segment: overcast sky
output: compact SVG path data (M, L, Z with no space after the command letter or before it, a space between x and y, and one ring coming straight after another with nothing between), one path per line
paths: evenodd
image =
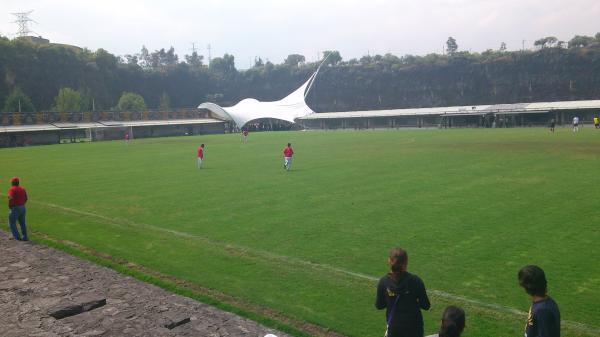
M145 45L150 51L173 46L180 57L191 52L193 42L201 55L208 56L207 44L211 44L213 57L229 53L235 56L236 66L240 69L248 68L257 56L280 64L288 54L296 53L304 55L308 61L315 61L323 50L339 50L345 60L369 54L422 55L433 52L440 53L449 35L456 39L460 50L479 52L489 49L497 49L505 41L509 50L521 49L523 39L527 48L531 48L534 40L546 36L555 36L560 40L568 41L574 35L593 35L600 30L600 0L388 0L197 0L101 0L0 0L0 34L13 38L18 30L11 13L34 10L30 17L37 22L30 26L33 31L53 42L76 45L94 50L103 48L116 55L135 54Z

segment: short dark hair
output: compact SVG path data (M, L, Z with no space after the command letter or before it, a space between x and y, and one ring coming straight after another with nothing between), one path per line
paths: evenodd
M518 274L518 278L520 286L524 288L527 293L532 296L545 296L547 291L547 283L544 271L540 267L533 265L527 265L519 270Z
M288 147L291 146L291 143L288 143L287 145Z
M459 307L451 305L447 307L444 311L442 318L442 324L439 333L439 337L459 337L463 331L465 327L465 313L463 309Z
M206 145L202 144L201 143L201 147L204 147Z

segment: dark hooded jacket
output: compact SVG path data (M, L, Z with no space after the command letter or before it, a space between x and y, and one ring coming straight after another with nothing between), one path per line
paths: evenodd
M430 304L423 281L417 276L406 272L397 281L393 279L391 274L383 276L379 281L377 288L377 295L375 305L377 309L386 309L386 324L391 315L392 315L388 333L389 337L401 337L423 336L423 318L420 309L429 310ZM395 307L392 312L396 299L398 299Z

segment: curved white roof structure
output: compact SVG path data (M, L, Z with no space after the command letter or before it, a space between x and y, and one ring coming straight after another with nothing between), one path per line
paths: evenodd
M207 109L223 119L229 121L233 121L240 128L250 121L263 118L270 118L282 120L295 123L295 119L307 116L315 112L306 104L305 99L319 70L318 68L305 83L293 92L284 98L278 101L262 102L252 98L248 98L241 101L235 105L230 107L222 107L214 103L205 102L199 105L198 108Z

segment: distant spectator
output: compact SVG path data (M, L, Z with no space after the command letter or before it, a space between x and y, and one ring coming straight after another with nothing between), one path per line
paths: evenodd
M600 120L596 115L593 119L595 128L598 129L600 128Z
M441 325L440 329L438 334L427 336L430 337L459 337L462 333L465 327L465 314L464 310L458 307L454 306L448 306L444 311L442 318Z
M378 310L386 309L386 320L387 324L386 337L424 337L423 319L420 309L427 310L430 308L430 304L423 281L416 275L411 274L407 271L408 257L406 251L400 248L393 248L390 252L388 263L390 267L390 272L381 278L378 284L375 305Z
M560 313L557 303L551 297L547 296L547 283L544 272L540 267L533 265L529 265L520 269L518 273L518 280L520 285L532 299L532 304L529 311L527 322L525 328L525 337L560 337Z
M573 127L573 132L578 132L579 130L579 117L575 116L572 121Z
M8 191L8 200L9 198L8 206L10 210L9 217L9 224L13 237L17 240L28 241L25 216L26 214L26 210L25 205L28 199L26 191L23 187L20 186L20 181L18 177L13 177L11 180L11 187ZM16 224L17 220L19 221L22 237L17 229Z
M549 124L550 130L550 131L554 133L555 129L555 119L551 119Z
M291 168L292 163L292 159L294 152L291 146L291 143L288 143L286 149L285 147L283 152L284 156L284 169L289 171Z
M205 144L202 144L201 145L197 150L197 165L198 169L201 169L203 165L204 151Z

